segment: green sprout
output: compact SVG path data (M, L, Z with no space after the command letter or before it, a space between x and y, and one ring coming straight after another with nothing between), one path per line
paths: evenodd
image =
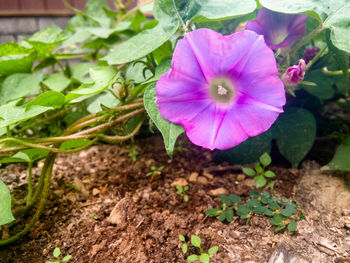
M264 153L264 154L260 156L260 163L257 163L254 167L254 169L250 168L244 168L242 169L243 173L254 178L255 187L260 188L266 185L266 182L270 188L273 189L275 182L276 181L271 181L267 182L266 178L272 178L276 176L275 173L269 170L266 171L266 167L271 164L271 158L269 154L268 153Z
M210 261L210 256L216 254L218 250L218 246L214 246L209 249L207 253L206 251L206 254L201 246L201 238L195 235L191 235L191 241L190 239L192 246L193 246L199 249L200 253L198 255L196 254L192 254L187 257L187 261L189 262L193 262L198 260L203 263L209 263ZM188 251L188 246L185 238L183 235L179 235L179 238L182 243L182 251L185 255Z
M62 260L61 262L60 259L61 252L59 248L55 248L53 252L53 255L56 259L56 261L48 261L45 263L56 263L67 262L73 257L70 255L66 255Z
M174 151L185 152L189 151L188 150L187 148L183 147L183 142L182 140L178 140L177 145L174 149Z
M185 193L189 190L189 186L187 185L183 187L182 187L178 185L175 186L177 190L176 193L176 194L181 195L183 195L183 200L184 202L188 202L189 200L189 196Z
M130 154L129 152L128 156L131 157L133 162L136 162L137 158L137 157L139 154L139 153L134 146L132 146L129 145L125 147L130 150Z
M160 176L161 172L164 168L164 166L161 166L158 168L154 166L151 166L151 171L146 174L147 177L152 176L152 178Z
M220 199L222 203L220 207L207 210L205 214L210 217L217 217L222 222L226 221L231 222L238 217L245 220L246 220L247 225L254 214L262 214L271 218L270 223L277 228L275 228L275 232L283 230L287 228L289 232L295 232L297 224L296 223L304 218L304 210L300 207L299 203L291 199L283 198L285 197L280 198L272 195L268 192L264 191L260 193L254 190L249 193L249 199L244 202L235 194L231 194L228 196L224 195L220 195Z

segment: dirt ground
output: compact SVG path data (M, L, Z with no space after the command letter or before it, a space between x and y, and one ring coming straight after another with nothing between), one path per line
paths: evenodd
M44 213L29 235L13 245L0 249L0 263L39 263L53 259L52 252L55 247L59 247L63 255L72 254L71 262L135 263L150 262L158 263L175 262L186 262L187 254L183 255L178 237L180 233L188 238L193 234L200 236L205 249L215 245L219 247L217 255L211 257L211 262L251 262L288 263L295 262L335 263L350 262L350 195L342 179L331 175L312 162L305 162L301 170L278 167L270 167L277 175L274 195L294 198L302 204L306 211L305 220L299 222L296 233L275 233L267 218L263 216L254 216L248 225L238 219L229 224L220 222L214 218L206 218L204 212L220 203L218 195L222 193L234 193L245 198L254 186L253 180L245 177L237 166L211 163L213 153L192 145L183 137L185 150L176 150L172 159L166 153L160 137L154 136L149 138L136 140L134 146L138 153L135 163L130 155L133 150L125 145L109 146L105 145L95 146L82 152L71 155L60 155L55 163L49 200ZM0 176L11 189L20 194L25 188L26 167L18 165L10 165L1 171ZM182 197L176 194L175 184L189 184L189 202L183 202ZM147 177L151 166L164 167L159 176ZM33 173L38 176L40 171L40 166Z

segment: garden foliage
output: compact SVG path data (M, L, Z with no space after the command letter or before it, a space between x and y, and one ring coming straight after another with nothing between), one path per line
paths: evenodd
M227 145L238 145L231 149L217 152L216 159L229 161L233 163L248 163L257 161L262 154L271 152L271 143L275 141L280 153L296 168L310 150L317 136L336 138L340 145L329 165L330 169L350 170L349 121L342 117L344 112L349 111L350 2L346 0L299 0L295 1L261 0L259 4L254 0L195 0L191 1L173 0L151 0L131 10L116 0L117 11L113 11L104 0L88 0L84 11L78 9L64 29L55 26L51 26L18 43L7 43L0 45L0 165L17 162L28 163L28 194L22 207L11 202L10 191L0 178L0 225L9 224L35 206L36 212L23 231L8 240L0 241L0 246L10 243L27 233L38 218L46 200L52 168L57 154L76 152L98 143L116 143L130 139L142 128L145 132L158 129L163 136L166 150L169 155L173 154L177 137L185 131L192 141L207 148L227 149ZM202 76L210 78L212 72L208 69L218 70L218 65L226 61L222 56L228 50L222 46L237 44L247 40L256 43L270 58L252 63L241 54L242 60L238 59L231 66L236 68L212 82L217 96L231 94L230 101L214 96L211 111L201 111L195 116L188 111L194 108L176 107L176 98L168 94L164 96L164 92L173 92L185 87L177 84L176 70L183 72L195 60L190 56L197 55L198 65L207 72ZM263 103L267 114L258 115L256 99L249 94L242 100L231 101L245 88L252 93L259 88L261 99L271 96L271 102L276 98L276 104ZM35 188L32 182L31 168L44 157L45 163ZM276 13L280 22L269 30L277 30L277 35L256 29L259 25L269 24ZM207 99L209 93L203 95L199 81L192 84L191 95L196 92L196 99ZM219 55L205 50L205 45L214 39ZM185 39L189 42L197 41L191 54L184 51ZM200 129L194 139L192 132L197 122L190 122L197 117L201 118ZM294 28L288 16L298 17L302 28ZM240 32L248 21L254 21L253 31ZM221 116L221 121L214 118L214 122L204 122L209 115ZM181 78L191 82L198 76L194 73ZM143 12L153 10L154 19L147 19ZM241 86L226 82L231 78L241 80ZM248 97L254 102L254 114L250 114ZM282 83L284 73L288 74L294 81ZM233 105L242 110L242 114L227 109ZM230 117L235 129L227 129L231 125L224 122ZM301 59L305 59L307 66L297 66ZM205 32L210 39L203 38L198 32ZM204 64L207 58L211 59L212 65ZM171 87L168 91L164 81L168 81ZM215 55L221 58L216 66ZM169 108L160 111L164 104ZM251 53L251 60L258 53ZM238 67L243 60L246 65ZM224 140L221 145L216 140ZM246 75L248 66L250 76ZM240 135L237 130L240 125Z

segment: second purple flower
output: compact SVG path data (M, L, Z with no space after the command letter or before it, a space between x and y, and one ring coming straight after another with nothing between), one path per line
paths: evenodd
M255 20L249 21L246 25L246 29L251 30L259 34L264 36L266 43L271 49L276 50L280 48L284 48L293 45L296 41L304 36L306 31L306 27L305 22L307 18L307 15L296 15L286 14L275 12L265 8L261 8Z

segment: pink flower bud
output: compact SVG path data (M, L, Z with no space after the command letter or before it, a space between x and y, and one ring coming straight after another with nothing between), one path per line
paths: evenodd
M283 74L281 79L286 86L292 86L296 85L301 81L304 79L306 68L306 64L304 60L305 59L300 59L299 62L299 64L288 68L284 74Z

